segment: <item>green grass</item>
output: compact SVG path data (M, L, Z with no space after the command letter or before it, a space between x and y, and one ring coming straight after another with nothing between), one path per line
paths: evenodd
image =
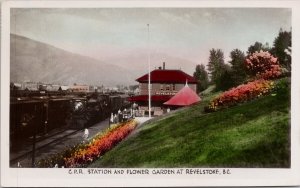
M234 107L207 114L203 114L203 108L213 96L211 95L204 100L198 105L182 109L175 113L159 118L155 121L145 124L137 128L136 132L102 157L90 165L90 167L243 167L286 168L290 167L290 115L289 111L290 107L289 92L283 95L268 96Z

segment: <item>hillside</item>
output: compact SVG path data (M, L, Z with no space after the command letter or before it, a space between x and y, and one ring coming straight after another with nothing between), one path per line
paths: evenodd
M90 165L90 167L247 167L254 167L275 168L282 167L286 168L290 167L290 113L289 115L290 104L289 91L286 91L272 95L267 96L230 108L207 114L203 113L203 107L208 104L211 97L206 97L200 104L187 108L157 119L138 127L135 133L126 140L107 153L101 158Z
M136 84L135 79L146 73L148 68L147 59L148 55L140 53L132 54L128 57L116 58L112 58L102 61L77 54L72 53L62 49L18 35L11 34L11 59L11 82L21 82L27 80L41 82L63 84L84 83L94 85L117 85L122 84L127 85L132 84ZM166 60L166 68L171 69L180 69L192 75L195 68L196 64L187 60L175 57L168 56L167 54L157 53L151 55L151 68L162 66L162 62Z
M158 68L158 67L163 65L164 61L166 65L166 69L180 69L185 72L191 75L193 75L194 70L195 72L196 63L183 58L175 57L169 55L164 53L153 53L152 52L150 62L151 60L151 68ZM147 72L148 64L147 65L148 58L147 60L148 54L141 52L139 53L134 53L129 56L120 58L113 58L108 60L112 64L120 66L125 69L129 69L134 72L137 73L141 73L136 76L138 77Z
M134 80L136 76L126 69L123 68L116 65L104 63L98 60L72 53L25 37L11 34L11 56L10 60L11 80L13 82L21 82L27 80L63 84L84 83L94 85L106 85L129 84L135 83Z

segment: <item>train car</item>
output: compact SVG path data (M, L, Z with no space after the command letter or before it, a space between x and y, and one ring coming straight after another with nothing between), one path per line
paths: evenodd
M112 113L117 113L118 110L124 110L122 109L126 108L130 107L130 102L126 99L128 99L128 95L124 94L119 94L115 95L111 95L109 98L111 110Z
M95 93L87 97L87 100L85 112L85 117L87 120L87 125L85 126L90 126L95 124L103 120L109 116L108 105L108 96L106 95L100 95Z
M61 97L57 97L53 98L50 98L46 103L45 101L43 112L44 112L45 126L45 132L58 128L68 127L70 125L71 113L72 115L70 100L69 98Z
M14 95L20 95L23 97L11 96L10 109L10 134L13 145L17 145L23 141L33 136L34 133L41 136L45 135L53 130L60 129L82 129L93 125L110 117L110 113L117 113L118 110L123 110L131 106L127 99L128 95L118 94L113 95L96 93L83 94L77 93L76 94L58 95L57 92L49 94L29 93L26 90L21 93L17 93Z
M22 97L23 98L19 97L20 98L15 98L11 100L10 107L10 136L11 144L13 148L19 146L17 145L21 143L28 138L33 136L35 134L40 134L42 133L44 129L43 108L44 104L43 101L39 100Z

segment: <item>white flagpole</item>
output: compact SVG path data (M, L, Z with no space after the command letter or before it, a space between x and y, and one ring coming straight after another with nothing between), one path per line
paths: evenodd
M149 118L151 118L151 84L150 79L151 81L150 70L150 39L149 34L150 36L149 31L150 33L149 28L149 24L147 24L148 30L148 98L149 96L148 100L149 108L148 106L149 110Z

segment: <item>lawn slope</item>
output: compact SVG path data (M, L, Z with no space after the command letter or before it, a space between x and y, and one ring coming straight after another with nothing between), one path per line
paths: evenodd
M137 128L136 133L121 143L98 160L91 164L90 167L270 167L274 168L281 167L290 168L290 107L289 92L274 96L266 96L244 104L212 113L204 114L203 107L208 103L208 99L199 104L179 111L175 113L143 125Z

